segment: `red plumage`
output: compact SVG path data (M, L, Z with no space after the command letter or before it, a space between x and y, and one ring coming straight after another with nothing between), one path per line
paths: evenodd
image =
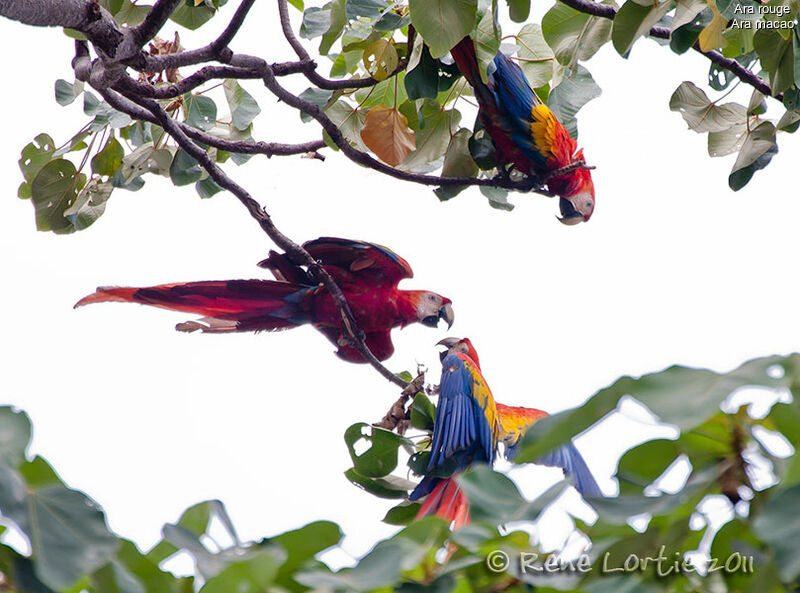
M310 323L337 346L339 356L351 362L363 362L363 357L348 341L338 309L328 292L314 280L309 270L295 263L285 254L271 253L260 265L271 270L278 280L258 279L175 283L143 288L103 287L78 302L76 306L102 302L132 302L203 315L200 320L181 323L176 326L177 330L217 333L240 331L274 331ZM413 277L413 273L407 262L386 248L375 244L336 238L322 238L304 244L305 248L338 283L360 328L364 332L366 344L379 360L386 360L393 352L390 329L418 322L435 327L441 318L452 325L453 314L450 300L433 292L398 289L401 279Z

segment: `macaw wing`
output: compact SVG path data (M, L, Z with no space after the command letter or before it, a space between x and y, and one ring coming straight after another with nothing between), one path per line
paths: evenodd
M497 402L496 405L500 429L499 440L503 442L505 446L505 454L506 458L513 458L516 452L516 448L519 440L537 421L548 414L544 411L532 408L507 406Z
M438 404L435 417L430 456L427 468L428 472L440 468L451 460L455 460L457 469L461 470L467 467L475 460L493 464L497 442L498 428L497 412L491 392L475 363L465 354L457 353L446 356L442 361L443 367Z
M340 281L348 281L375 286L396 286L400 280L413 277L413 272L409 264L402 258L389 249L380 245L366 242L330 237L321 238L306 242L303 247L333 275Z
M572 442L569 442L552 451L539 460L538 463L550 467L557 467L562 469L566 477L574 479L576 488L582 495L587 496L599 497L604 496L582 456L575 446Z
M499 106L511 123L511 134L516 143L526 156L540 168L544 168L550 163L556 163L560 166L564 166L570 162L577 145L549 107L544 104L531 88L521 68L500 51L494 61L496 69L492 76L492 88Z

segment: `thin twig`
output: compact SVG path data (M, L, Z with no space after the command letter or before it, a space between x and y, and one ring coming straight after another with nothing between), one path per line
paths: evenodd
M406 405L409 399L424 389L425 372L423 371L418 373L417 377L403 389L400 396L392 405L389 410L381 420L373 424L373 426L391 431L396 429L398 433L403 434L407 428L410 417L410 409L406 409Z
M139 46L142 47L156 35L179 5L182 0L157 0L144 19L140 24L132 28L134 37Z

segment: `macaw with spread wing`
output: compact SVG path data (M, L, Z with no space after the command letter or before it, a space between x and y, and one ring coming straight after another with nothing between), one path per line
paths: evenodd
M582 495L591 497L604 496L582 456L573 443L568 442L539 459L536 463L550 467L561 468L566 476L574 479L575 487ZM543 417L548 416L547 412L532 408L507 406L503 404L496 403L500 424L500 440L504 445L504 457L510 461L514 459L518 453L519 441L530 428Z
M488 74L488 82L483 82L472 39L466 36L450 52L458 68L472 87L479 105L479 116L494 144L499 158L504 163L510 163L523 174L541 178L584 159L583 152L550 108L542 102L532 89L520 67L500 51L493 60L494 70ZM584 168L575 168L566 173L547 177L547 188L560 197L561 222L571 225L590 220L595 204L595 196L591 172Z
M426 497L416 517L435 515L443 517L454 523L454 529L469 523L469 505L466 497L453 477L446 477L467 469L473 462L494 463L499 442L504 443L504 456L510 460L516 455L519 442L525 432L548 413L537 409L507 406L495 401L481 372L478 354L469 339L447 338L438 343L448 348L442 355L442 376L431 444L431 453L426 470L427 474L408 497L413 501ZM547 466L561 468L567 477L574 477L576 489L585 496L602 496L602 492L577 448L570 442L550 453L537 462Z
M288 255L272 252L258 265L271 270L276 280L256 279L176 283L143 288L103 287L78 302L75 307L98 302L133 302L202 315L201 319L177 324L176 330L216 333L283 330L309 323L324 334L338 349L337 354L347 362L364 363L363 357L349 341L336 305L327 290L312 278L308 270L292 261ZM376 244L330 237L323 237L302 245L334 279L341 288L359 328L364 332L366 345L379 360L385 360L394 353L390 330L417 322L435 328L441 318L451 327L454 317L450 299L430 291L397 289L401 280L413 277L412 269L405 260L387 248Z
M496 407L491 391L481 373L479 363L470 357L471 343L462 341L459 345L451 344L447 338L440 343L450 348L442 357L442 373L431 441L430 455L426 468L426 475L408 497L412 501L427 497L417 514L418 518L435 514L454 522L457 528L469 522L469 507L466 497L451 476L470 467L474 463L494 464L500 428Z

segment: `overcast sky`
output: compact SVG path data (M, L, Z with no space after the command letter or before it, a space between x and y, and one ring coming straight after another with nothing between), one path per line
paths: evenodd
M85 490L105 508L111 528L147 548L159 539L161 526L201 499L223 499L243 539L260 538L322 518L339 521L348 535L340 563L394 530L379 521L392 503L361 492L341 475L351 464L341 435L353 422L379 420L399 393L370 368L340 362L327 340L308 327L276 334L206 335L177 333L172 326L192 316L136 306L111 304L73 310L71 305L99 285L142 285L191 280L265 277L255 265L273 245L230 194L202 201L191 186L180 188L150 176L141 192L114 191L105 215L89 230L65 237L36 232L32 204L15 198L22 177L16 164L22 147L45 130L61 145L87 121L78 102L63 109L52 98L55 78L71 79L72 42L58 30L33 29L0 19L0 34L25 57L5 63L6 91L0 98L6 117L0 151L4 232L0 234L3 324L1 381L3 400L29 412L36 427L32 452L45 456L71 486ZM797 304L798 141L785 133L779 136L780 154L743 190L734 194L726 185L733 158L709 159L704 136L693 133L667 105L672 92L685 79L704 87L709 62L694 52L680 57L648 40L639 42L626 62L608 45L586 65L604 92L579 113L580 141L594 170L598 206L590 223L569 228L557 223L557 202L534 194L510 196L517 207L511 214L491 209L476 189L441 204L428 188L396 181L359 167L326 149L327 161L256 157L243 167L225 166L268 209L279 228L298 243L326 234L381 242L408 259L416 274L401 287L433 290L452 298L457 321L451 331L414 326L393 333L396 353L386 364L397 372L427 364L436 383L438 357L434 344L447 335L470 336L481 355L482 367L498 401L556 411L577 405L622 374L639 375L677 363L727 370L752 357L796 350L800 327ZM612 476L618 454L647 431L634 420L621 418L577 441L607 494L617 491ZM302 141L319 137L319 129L276 101L254 82L243 82L267 114L256 121L255 138L268 141ZM292 57L276 30L273 3L258 3L232 49L280 60ZM526 493L540 492L559 477L556 470L523 468ZM232 1L204 35L219 31L236 4ZM185 47L198 46L197 37L181 30ZM783 111L775 105L770 113L775 120Z

